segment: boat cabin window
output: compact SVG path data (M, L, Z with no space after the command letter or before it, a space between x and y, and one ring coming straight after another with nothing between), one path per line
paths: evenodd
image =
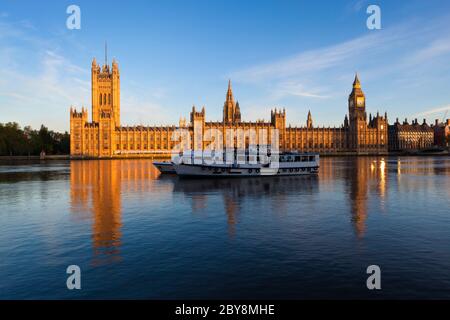
M311 162L315 161L315 155L283 155L285 156L280 156L279 159L280 162Z

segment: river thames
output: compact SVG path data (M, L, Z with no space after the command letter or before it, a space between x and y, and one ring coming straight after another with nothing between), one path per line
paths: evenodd
M175 176L160 176L149 160L53 161L30 163L0 164L0 299L93 299L116 298L159 299L217 299L266 298L270 299L349 298L450 298L450 159L446 157L323 157L321 161L320 175L312 177L277 177L213 180L181 180ZM81 269L81 290L68 290L66 286L66 267L77 264ZM381 290L369 291L366 286L368 265L378 265L381 269Z

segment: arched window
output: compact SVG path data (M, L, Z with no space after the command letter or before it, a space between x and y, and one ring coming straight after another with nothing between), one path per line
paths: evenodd
M108 104L111 105L111 94L108 94Z
M100 93L99 98L99 102L101 106L102 104L102 94Z
M104 95L103 104L106 105L106 92Z

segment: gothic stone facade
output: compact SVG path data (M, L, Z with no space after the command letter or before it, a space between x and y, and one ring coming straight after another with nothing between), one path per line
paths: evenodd
M242 122L239 103L235 101L230 83L229 83L223 110L223 120L218 122L206 121L205 107L199 112L194 106L190 114L190 122L181 119L178 126L153 127L135 126L122 126L120 120L120 74L118 64L114 59L111 67L106 64L100 67L94 58L91 69L92 93L92 110L91 121L88 120L88 110L83 107L80 112L70 107L71 156L77 158L108 158L115 157L168 155L179 142L171 140L177 129L185 129L191 137L190 148L194 150L208 147L208 137L196 142L194 132L219 132L221 137L216 143L215 149L228 145L227 139L233 139L234 146L239 148L237 139L226 135L241 128L244 132L251 131L256 134L256 141L262 141L262 135L266 135L270 145L275 128L279 134L278 139L280 151L298 151L328 153L346 152L380 154L388 151L388 133L387 116L377 115L367 121L366 100L357 75L354 81L352 90L348 100L349 115L345 117L344 124L339 127L314 127L310 112L305 126L295 127L286 124L286 110L271 110L271 121ZM248 144L244 137L244 143Z
M450 119L448 119L444 122L440 123L437 119L433 128L434 130L434 143L436 146L445 147L449 147L450 145Z
M426 121L424 118L422 124L419 124L417 119L413 120L412 124L409 124L407 119L401 124L397 118L396 121L393 125L389 126L389 151L404 151L421 150L425 149L430 148L434 145L434 129L426 123Z

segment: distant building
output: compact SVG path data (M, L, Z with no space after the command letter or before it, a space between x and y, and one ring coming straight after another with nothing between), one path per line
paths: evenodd
M384 117L377 114L374 118L370 115L368 121L366 110L366 100L357 74L354 81L352 91L348 99L348 112L342 125L338 127L314 127L310 111L305 126L295 127L286 124L286 110L275 109L271 111L270 121L259 120L254 122L242 120L239 103L234 98L230 81L223 109L223 120L214 122L206 121L205 107L199 111L193 106L190 115L190 123L181 118L178 126L122 126L120 120L120 76L118 64L114 59L111 68L106 62L101 68L94 58L91 70L92 92L92 112L91 121L88 121L88 110L83 107L80 112L71 107L70 114L70 154L75 157L104 158L130 156L143 156L161 154L169 154L179 142L172 141L173 135L177 129L185 129L191 137L190 148L194 150L206 149L212 142L195 140L194 132L204 133L213 131L219 133L219 137L214 139L215 150L223 148L230 142L239 148L249 146L249 135L241 139L229 134L234 130L252 131L255 136L251 138L259 142L264 134L268 136L270 145L273 131L277 128L280 151L301 151L325 153L347 152L381 154L388 152L388 130L387 113Z
M406 151L421 150L429 148L434 145L434 129L426 123L426 120L424 119L422 124L418 123L417 119L413 120L411 124L408 123L407 119L401 124L397 118L395 123L389 126L389 151Z
M450 119L447 119L445 123L440 123L437 119L434 126L434 141L435 145L442 147L449 147L450 145Z

